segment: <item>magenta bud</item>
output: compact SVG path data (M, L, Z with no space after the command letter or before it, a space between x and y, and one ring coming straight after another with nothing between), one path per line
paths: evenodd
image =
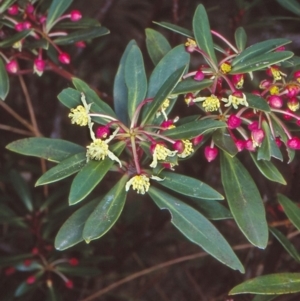
M69 280L68 279L65 283L65 286L70 289L72 289L74 286L73 281Z
M74 10L70 12L70 20L74 22L79 21L82 17L82 16L81 12L77 10Z
M286 91L285 91L287 96L290 98L292 98L296 96L297 96L297 95L300 91L300 87L299 89L298 85L292 84L290 84L286 86Z
M16 23L14 27L16 31L20 32L24 30L24 26L23 23L17 23L17 25Z
M227 124L230 129L234 129L240 126L242 121L241 118L237 117L239 116L234 115L230 115L227 121Z
M43 15L39 17L39 22L42 24L46 22L47 18L47 17Z
M178 154L180 154L184 151L185 147L185 146L182 140L177 140L173 145L173 149L176 150L177 150Z
M252 123L248 125L248 129L251 131L258 129L258 121L253 121Z
M256 129L251 132L251 136L253 141L254 146L260 146L263 140L264 140L265 134L263 130L261 129Z
M276 48L275 51L276 52L280 52L285 50L286 49L285 46L280 46Z
M18 69L18 66L17 61L13 60L11 61L10 62L6 64L5 69L6 67L7 72L12 73L17 73Z
M245 149L246 149L252 152L255 151L255 147L253 143L252 139L247 139L244 144Z
M23 23L23 29L26 30L31 28L32 26L32 24L30 22L26 21L24 22Z
M38 59L38 58L34 60L34 68L37 72L41 72L42 73L44 71L46 63L44 60L40 59Z
M11 6L7 9L8 14L11 15L17 15L19 12L19 6L16 4L15 4Z
M267 89L272 85L272 81L264 79L264 80L261 81L259 85L259 88L262 89Z
M96 137L101 139L105 138L103 139L107 138L108 135L109 137L110 133L110 129L108 127L104 126L99 126L96 131Z
M62 52L61 52L58 57L58 60L63 64L69 64L71 60L70 59L70 55L68 53Z
M83 41L79 41L75 43L75 46L78 48L85 48L86 47L86 43Z
M232 76L232 83L234 84L235 88L240 89L243 87L244 79L244 75L242 74L236 74Z
M236 139L235 144L238 150L238 152L242 151L245 147L245 141L241 140L237 140Z
M173 120L165 120L167 121L163 121L161 124L161 128L162 127L165 129L167 129L174 124Z
M206 146L204 150L204 154L206 159L207 159L208 162L210 162L214 160L215 160L218 155L218 149L215 147Z
M295 97L294 97L290 99L289 100L287 103L287 107L293 112L297 111L298 110L300 105L298 99Z
M251 93L251 94L261 97L261 95L260 91L257 90L253 90Z
M31 14L34 12L34 6L30 3L28 3L26 7L26 13Z
M26 279L26 283L29 285L30 285L36 282L36 278L33 274L32 276L30 276Z
M203 135L199 135L199 136L193 138L192 141L193 145L195 146L201 143L203 139L204 136Z
M198 81L202 81L203 80L205 76L203 72L200 70L198 71L197 71L194 77L194 80Z
M292 149L299 150L300 148L300 138L296 137L291 137L293 138L288 139L287 144L288 147Z
M192 93L188 93L186 94L184 99L187 105L189 106L194 104L194 95Z
M283 106L283 102L282 98L277 95L272 95L268 97L269 105L273 108L281 108Z
M300 79L300 70L299 70L295 72L294 72L293 76L298 82Z
M280 147L281 147L282 143L281 139L278 137L276 137L275 140L277 146Z
M288 121L292 119L292 116L288 114L284 114L283 117L286 121ZM292 113L292 111L288 109L285 111L288 113Z

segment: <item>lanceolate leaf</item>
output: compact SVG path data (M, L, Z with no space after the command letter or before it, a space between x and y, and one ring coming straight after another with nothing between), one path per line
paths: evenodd
M80 242L84 240L82 236L84 225L86 221L97 205L100 202L101 198L97 198L87 204L86 204L76 211L67 219L58 232L55 239L55 248L61 251L71 247Z
M0 60L0 101L5 100L6 97L9 91L9 80L8 75L7 73L3 62L1 58Z
M228 128L219 128L221 129L217 129L213 134L213 140L216 145L221 149L226 152L232 157L236 155L238 152L238 150L232 138L227 129Z
M273 300L279 296L275 295L257 295L250 301L269 301Z
M72 183L69 195L69 204L73 205L84 199L97 185L103 178L110 169L116 162L107 157L103 160L99 161L94 160L90 160L80 171L75 177ZM123 150L125 146L124 142L119 142L114 145L110 147L111 151L117 156L119 156Z
M4 40L0 42L0 48L3 48L10 47L17 42L21 41L24 38L29 35L32 31L33 30L25 30L21 32L19 32L11 37Z
M157 65L160 60L171 50L171 47L167 39L160 33L150 28L145 29L146 37L146 44L149 55L154 65Z
M128 92L128 108L127 108L130 119L132 118L138 106L145 98L147 91L147 81L142 53L137 45L133 44L130 49L127 56L125 63L125 81L127 86Z
M268 104L264 98L257 96L251 93L244 93L246 97L246 99L248 103L251 108L266 112L270 112L270 108Z
M296 248L295 247L280 231L275 228L269 227L270 232L273 234L273 235L285 249L299 264L300 262L300 255Z
M168 29L172 31L191 38L194 36L192 31L186 29L177 25L171 24L173 23L163 22L152 22L160 26Z
M233 288L229 293L229 295L233 295L246 293L259 294L286 294L300 292L300 273L276 273L278 274L273 274L261 276L247 281Z
M184 94L192 92L200 91L210 86L213 82L213 80L204 79L203 81L196 81L193 79L188 78L181 81L178 84L175 88L172 93L174 95L180 94Z
M214 226L204 216L194 209L176 198L156 188L150 187L149 194L160 209L167 209L170 213L172 218L171 221L176 228L192 242L202 247L207 252L221 262L233 269L236 269L243 273L244 269L242 265L230 246L224 238Z
M201 3L197 8L193 18L193 29L198 46L206 53L215 64L217 64L217 60L214 49L214 46L211 33L210 30L210 26L207 14L205 9L203 5Z
M82 146L75 144L71 142L59 139L45 138L41 138L37 137L35 138L28 138L17 140L7 145L6 148L12 151L25 155L37 157L42 158L55 162L59 162L65 159L71 155L76 154L85 150Z
M247 35L243 27L238 27L235 32L235 40L237 47L239 51L243 51L246 45L247 39Z
M178 174L169 172L163 172L159 175L165 180L157 182L161 185L179 193L192 197L197 198L204 199L217 200L221 200L225 198L215 190L208 185L200 181L193 178Z
M53 26L58 17L59 17L66 11L73 1L74 0L53 0L49 9L47 18L46 23L46 30L48 33Z
M83 236L84 240L88 243L92 240L99 238L109 231L118 219L123 209L125 203L126 197L125 185L128 179L128 175L124 175L118 182L103 198L99 204L94 210L89 217L86 222L83 231Z
M265 213L265 209L259 192L253 180L245 168L236 157L232 158L226 153L222 152L221 157L221 177L226 196L231 212L239 227L249 241L254 245L260 248L265 248L268 240L268 230Z
M163 133L167 136L173 139L181 138L182 139L190 139L202 134L208 131L226 127L226 123L216 120L209 119L205 119L203 120L198 120L186 123L186 124L177 127L173 129L167 130Z
M299 16L300 16L300 5L298 1L296 0L276 0L280 5L293 13Z
M63 179L75 173L81 169L86 163L86 152L82 152L71 156L64 160L59 163L54 167L50 169L40 177L36 183L36 186L43 185L55 182Z
M278 194L278 200L279 202L282 206L286 215L287 215L289 219L295 227L299 230L300 230L300 209L297 204L293 202L285 196L281 194Z

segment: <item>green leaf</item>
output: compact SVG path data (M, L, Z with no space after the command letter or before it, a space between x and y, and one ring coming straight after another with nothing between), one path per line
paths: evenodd
M293 13L299 16L300 16L300 5L298 1L294 0L276 0L280 5Z
M7 72L5 68L5 66L1 58L0 60L0 101L5 99L9 91L9 80Z
M236 157L231 158L228 154L222 152L221 157L221 178L227 200L232 214L239 227L249 241L254 245L260 248L265 248L268 240L268 230L264 206L258 190L253 180L244 166L239 161Z
M214 80L211 80L205 79L201 81L195 81L194 79L188 78L179 82L177 86L174 89L172 93L172 95L183 94L200 91L212 85L213 81Z
M271 274L257 277L253 279L246 281L243 283L238 285L232 289L229 293L229 295L233 295L246 293L261 294L286 294L300 292L300 273L279 273L275 274Z
M154 65L157 65L160 60L171 50L171 47L168 41L162 34L157 31L150 28L146 28L145 32L146 34L146 44L149 55Z
M185 236L192 242L200 246L208 253L224 264L235 270L238 270L244 274L244 269L238 258L233 251L228 243L211 222L207 220L204 216L194 209L176 198L156 188L150 187L148 193L153 200L161 210L166 209L170 212L172 218L171 221L174 226Z
M48 33L53 26L54 26L57 19L66 11L73 1L74 0L53 0L51 4L49 9L47 18L46 23L46 32Z
M177 25L171 24L173 23L163 22L156 22L154 21L153 23L158 25L164 28L168 29L172 31L180 34L187 37L192 38L194 37L193 32Z
M62 29L84 29L94 27L98 27L102 25L95 19L86 17L82 17L81 19L75 22L71 21L59 22L59 28Z
M280 231L275 228L271 227L269 227L269 229L272 234L290 255L293 259L295 259L299 264L300 262L300 255L296 248L295 247Z
M114 80L113 94L114 100L114 106L117 117L118 116L119 120L123 122L124 124L129 126L128 105L128 89L126 85L125 78L125 63L127 59L128 54L133 45L136 45L136 42L132 39L128 44L122 56L120 61L118 70Z
M86 204L79 209L74 212L64 223L61 227L56 236L54 245L56 249L61 251L71 247L83 241L83 235L82 237L83 230L85 223L88 218L100 201L102 199L99 197Z
M85 150L82 146L75 144L71 142L59 139L45 138L36 137L32 138L28 138L17 140L7 145L6 148L10 150L24 155L37 157L46 159L47 160L55 162L59 162L74 154L81 152Z
M254 109L266 112L270 112L271 111L269 106L265 99L259 96L255 95L251 93L244 93L246 97L246 99L249 105L249 107Z
M191 139L199 135L201 135L208 131L213 130L220 128L224 128L227 126L225 122L223 122L216 120L208 119L204 119L202 120L198 120L186 123L173 129L168 130L164 131L164 135L165 135L173 139Z
M266 41L260 42L250 46L243 51L237 56L233 59L232 64L232 66L235 66L240 63L240 64L244 62L248 61L256 57L270 52L281 46L285 45L292 42L290 40L286 39L278 38L280 39L271 39Z
M69 195L69 204L73 205L79 202L85 198L97 185L103 178L110 169L114 163L116 162L107 157L104 160L98 161L94 160L90 160L79 172L75 177L72 183ZM110 147L112 152L117 156L119 156L123 150L125 146L125 142L119 142Z
M82 104L81 101L81 93L78 91L72 88L65 88L67 89L63 89L62 92L59 93L57 97L61 103L70 109Z
M270 301L276 298L277 297L278 297L277 295L273 296L275 295L257 295L251 300L254 301Z
M196 198L214 200L222 200L225 198L221 194L208 185L200 181L193 178L171 172L167 172L163 171L160 175L164 180L157 183L161 185L181 194L192 197Z
M207 14L205 9L203 5L201 3L197 8L194 15L193 20L193 29L195 36L196 41L198 45L209 57L214 63L216 66L217 64L217 59L215 54L213 41L212 36L210 30L210 26ZM209 61L207 59L207 63L211 65Z
M281 174L275 166L271 161L262 160L258 160L256 159L254 154L250 153L251 157L253 160L255 164L261 173L263 175L268 179L275 182L285 185L287 184L285 180Z
M234 66L230 72L230 74L238 74L243 73L250 72L263 69L271 65L277 64L290 58L294 55L293 52L287 51L282 51L280 52L273 52L260 55L248 60L245 60L241 61Z
M16 193L18 194L19 198L20 198L27 209L28 211L32 212L33 210L33 202L32 195L26 182L16 170L11 170L9 173L9 177L12 184Z
M80 170L86 163L86 152L83 152L73 155L62 161L56 166L50 169L41 176L37 181L35 185L36 186L43 185L51 183L56 182L70 176Z
M186 66L183 66L174 72L164 83L159 90L148 108L148 109L143 117L141 126L151 122L164 101L171 93L178 82L181 78L184 72L185 72Z
M235 32L235 39L236 45L239 51L243 51L245 48L247 41L247 35L243 27L238 27Z
M83 231L83 236L84 240L88 243L92 240L97 239L101 237L111 229L118 219L123 209L125 202L127 194L125 190L125 185L128 179L128 175L126 175L121 178L113 188L105 195L99 204L94 210L89 217L86 222Z
M281 194L278 194L278 200L281 205L283 208L285 213L293 225L299 230L300 230L300 209L297 204L293 202L285 196Z
M147 80L144 65L143 57L141 52L138 46L133 43L127 55L124 72L125 72L125 81L127 86L128 92L128 107L127 109L131 120L138 106L145 98L147 91Z
M214 142L219 148L228 153L231 157L235 156L238 152L238 150L227 128L222 128L218 129L214 132L212 137Z
M5 0L0 7L0 14L1 14L7 10L7 8L8 8L16 2L18 0Z
M23 31L18 33L9 38L6 39L0 42L0 48L6 48L10 47L17 42L21 41L23 39L27 36L33 31L31 30L25 30Z
M75 32L70 33L66 36L61 37L54 40L53 42L58 45L64 45L73 44L76 42L80 41L84 41L96 38L105 35L109 34L109 30L105 27L99 26L100 27L96 27L85 29L79 30Z

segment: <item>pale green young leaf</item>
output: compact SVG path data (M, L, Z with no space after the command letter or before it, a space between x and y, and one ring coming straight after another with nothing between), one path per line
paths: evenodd
M8 75L6 70L2 59L0 59L0 101L5 99L9 91L9 80Z
M236 45L238 49L240 52L244 50L247 42L247 35L243 27L238 27L235 32L235 39Z

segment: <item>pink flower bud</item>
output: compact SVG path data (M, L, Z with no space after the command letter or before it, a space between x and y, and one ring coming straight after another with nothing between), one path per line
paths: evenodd
M214 160L215 160L218 155L218 149L215 147L206 146L204 150L204 154L206 159L207 159L208 162L210 162Z
M72 281L71 280L67 280L65 283L65 286L70 289L74 288L72 287L74 286Z
M272 81L264 79L264 80L261 81L259 85L260 90L261 89L265 89L269 88L272 84Z
M258 129L258 121L253 121L252 123L248 125L248 129L251 131Z
M24 22L23 23L23 29L26 30L31 28L32 26L32 24L30 22L26 21Z
M249 151L253 152L255 151L255 147L253 143L252 139L248 139L246 140L244 146L245 144L245 149L249 150Z
M237 140L236 139L235 144L238 150L238 152L242 151L245 147L245 141L241 140Z
M6 64L5 69L6 67L7 72L11 73L15 73L13 74L17 73L18 69L18 66L17 61L13 60L11 61L10 62Z
M184 151L185 147L183 141L181 140L177 140L173 145L173 149L176 150L177 150L178 154L180 154Z
M251 136L253 141L254 146L260 146L263 140L264 140L265 134L263 130L261 129L256 129L251 132Z
M43 15L39 17L39 22L42 24L46 22L47 18L45 15Z
M7 9L7 13L10 15L17 15L19 12L19 6L16 4L14 4Z
M32 14L34 11L34 6L30 3L29 2L26 6L26 13L28 14Z
M79 41L75 43L75 46L78 48L85 48L86 47L86 43L83 41Z
M184 99L187 105L189 106L194 104L194 95L192 93L188 93L186 94Z
M203 139L204 136L202 135L200 135L192 139L192 142L194 146L195 146L201 143Z
M39 249L36 247L35 247L31 250L31 254L35 255L39 254Z
M10 266L12 267L7 267L4 272L5 275L8 276L9 276L15 273L16 270L15 267L14 267Z
M288 147L292 149L299 150L300 148L300 138L296 137L291 137L293 138L288 139L287 144Z
M71 60L70 59L70 55L68 53L62 52L61 52L58 57L58 60L63 64L69 64Z
M285 46L280 46L276 48L275 51L276 52L280 52L285 50Z
M23 31L24 30L24 26L23 23L18 23L14 25L15 30L19 32Z
M244 75L242 74L236 74L232 76L232 83L234 84L235 88L240 89L243 87L244 79Z
M197 71L194 77L194 80L198 81L202 81L203 80L205 76L203 72L200 70L198 71Z
M77 258L73 257L74 258L70 258L69 261L68 261L71 266L77 266L79 264L79 260Z
M70 20L74 22L79 21L82 17L82 16L81 12L77 10L73 10L72 12L71 10L70 16Z
M33 68L35 73L36 73L40 76L41 76L45 68L46 62L43 60L38 58L34 60L34 64Z
M260 91L256 90L254 90L250 93L257 96L261 96L261 95Z
M110 133L110 129L108 127L104 126L99 126L96 131L96 137L101 139L105 138L103 139L107 138L108 135L109 137Z
M32 262L31 259L26 259L23 261L23 265L26 267L29 267L30 266Z
M282 143L281 139L278 137L276 137L275 140L277 146L280 147L281 147Z
M33 275L29 276L26 280L26 282L29 286L30 285L36 282L36 277Z
M296 96L297 96L297 95L300 91L300 87L299 89L298 85L292 84L288 84L286 87L286 91L285 91L287 96L290 98L292 98Z
M277 95L272 95L268 97L268 101L270 106L273 108L281 108L283 105L283 101L281 97Z
M297 111L298 110L300 105L298 99L295 97L294 97L290 99L289 100L287 103L288 108L293 112Z
M292 119L292 118L293 117L288 114L284 114L283 117L286 121L288 121ZM288 109L285 111L288 113L292 113L292 111Z
M299 70L295 72L294 72L293 76L295 80L297 80L299 83L300 79L300 70Z
M161 124L161 127L165 128L163 129L168 129L170 127L174 124L173 120L165 120L167 121L163 121Z
M234 115L230 115L227 121L227 124L230 129L234 129L240 126L242 121L241 118L237 117L239 116Z

